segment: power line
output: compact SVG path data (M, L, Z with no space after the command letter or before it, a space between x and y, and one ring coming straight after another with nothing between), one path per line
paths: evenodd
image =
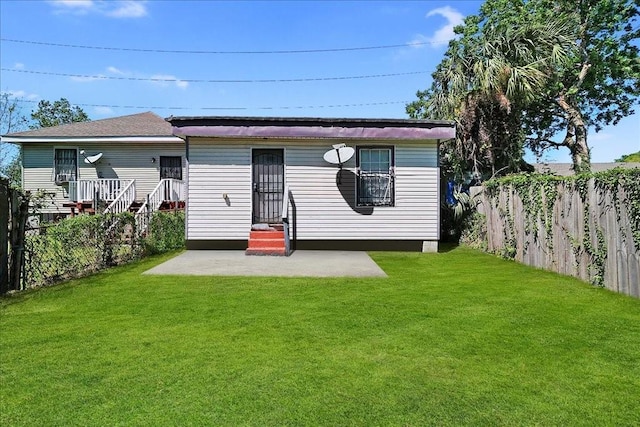
M241 111L252 110L305 109L335 108L346 107L354 107L373 106L399 104L407 104L412 101L384 101L382 102L361 103L343 104L314 105L300 106L270 106L248 107L195 107L173 106L147 106L125 105L103 104L77 103L73 103L74 106L87 107L117 108L128 109L157 110L215 110L219 111L226 110L236 110ZM34 100L16 99L17 102L26 103L33 103L40 102Z
M380 74L352 76L323 77L305 78L277 79L233 79L229 80L221 79L185 79L161 77L155 78L149 78L121 76L87 75L67 73L60 73L20 69L6 68L0 68L1 71L16 72L20 73L55 76L68 77L91 80L117 80L140 81L161 82L170 83L168 82L178 83L182 82L191 83L275 83L298 82L323 81L365 79L389 77L423 74L427 74L427 71L418 71L398 73Z
M416 42L401 44L355 47L316 49L288 50L243 51L205 50L180 50L150 49L100 46L82 45L57 43L38 41L13 39L7 38L0 38L1 41L6 42L37 45L68 48L100 50L157 53L188 54L224 54L228 55L291 54L320 53L357 51L385 49L408 47L417 47L427 45L433 45L433 42Z

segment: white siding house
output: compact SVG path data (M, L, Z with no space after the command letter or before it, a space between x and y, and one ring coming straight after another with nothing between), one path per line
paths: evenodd
M186 236L188 249L246 249L251 230L259 223L273 224L282 221L282 210L285 206L293 248L298 249L393 249L431 251L436 249L439 238L439 187L438 142L454 137L454 126L451 122L412 120L197 117L172 117L173 133L186 141L187 155L187 216ZM356 154L341 166L324 161L323 155L339 142L353 148Z
M171 126L163 119L149 112L139 114L81 123L77 123L10 134L2 137L3 141L20 145L22 152L22 177L23 189L34 192L41 191L47 194L47 203L41 211L46 220L66 216L92 203L96 197L96 191L104 206L112 203L131 182L131 199L128 204L140 204L156 189L162 178L173 178L176 183L181 181L186 172L185 148L184 141L171 134Z

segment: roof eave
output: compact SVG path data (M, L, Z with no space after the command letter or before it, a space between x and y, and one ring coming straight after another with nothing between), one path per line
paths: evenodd
M335 118L313 117L281 117L237 116L172 116L165 119L174 126L191 126L198 125L219 126L223 125L250 126L258 124L265 126L269 125L280 126L327 126L334 125L359 127L363 126L372 127L396 126L409 127L453 126L456 122L445 120L409 119L387 118Z
M442 140L455 138L455 123L450 121L398 119L310 118L248 117L219 117L172 117L165 119L173 125L173 135L181 137L267 138L307 138L330 139L377 139L400 140Z
M2 142L18 144L31 143L72 143L101 142L105 143L120 142L158 143L161 142L183 142L183 140L176 136L168 136L111 136L89 137L56 136L36 137L4 136L1 137Z

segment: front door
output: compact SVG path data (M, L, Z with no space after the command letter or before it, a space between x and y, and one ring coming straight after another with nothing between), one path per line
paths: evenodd
M282 208L284 189L284 149L255 149L252 154L253 196L253 223L281 223Z

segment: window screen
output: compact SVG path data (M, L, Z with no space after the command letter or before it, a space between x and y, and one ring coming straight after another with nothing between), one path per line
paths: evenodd
M179 156L160 156L160 179L168 179L170 178L175 179L182 180L182 158Z
M358 147L356 160L358 173L357 188L357 202L358 206L394 206L394 153L392 147Z
M55 149L54 154L54 180L57 182L63 182L76 181L77 175L77 149Z

